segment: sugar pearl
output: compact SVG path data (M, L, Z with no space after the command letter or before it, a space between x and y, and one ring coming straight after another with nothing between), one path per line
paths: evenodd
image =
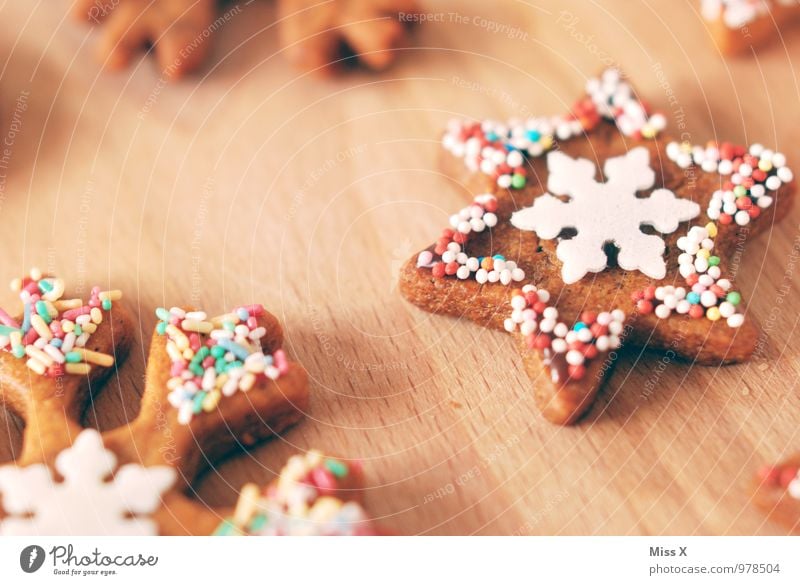
M568 364L576 366L584 363L584 357L582 353L575 350L571 350L566 353L566 360Z
M729 327L735 328L739 327L743 324L744 320L744 315L740 313L737 313L727 318L727 323Z
M705 307L711 307L716 305L717 300L717 296L711 291L705 291L701 294L700 303Z
M558 312L556 308L552 307L547 307L546 309L545 307L543 314L544 318L554 320L558 318Z

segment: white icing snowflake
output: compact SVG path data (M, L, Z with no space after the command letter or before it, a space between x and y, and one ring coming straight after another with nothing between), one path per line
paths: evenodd
M665 234L676 230L680 222L692 219L700 213L700 206L688 200L676 198L673 192L663 188L655 190L648 198L637 198L635 193L651 188L655 182L655 174L649 165L649 150L638 146L622 156L606 160L603 170L608 182L602 183L595 181L596 164L586 159L574 159L561 152L551 152L547 159L549 175L547 186L549 192L536 199L532 206L514 213L510 222L517 228L536 232L541 239L555 239L564 228L574 228L578 235L558 243L557 256L563 262L562 277L566 284L577 282L588 272L599 272L607 267L607 258L603 249L604 243L611 242L619 249L617 262L624 270L638 270L655 279L663 279L667 272L663 257L665 245L661 236L642 234L641 225L648 225ZM555 196L570 196L566 203Z
M157 524L151 519L138 516L151 514L160 506L162 494L175 483L176 475L174 469L164 466L145 467L135 464L127 464L119 468L112 479L107 480L117 466L116 456L104 448L101 436L96 430L88 429L81 432L72 446L59 453L55 461L55 468L64 480L60 482L54 481L47 466L40 464L24 467L8 466L0 468L0 492L4 509L11 516L0 522L0 535L157 535Z

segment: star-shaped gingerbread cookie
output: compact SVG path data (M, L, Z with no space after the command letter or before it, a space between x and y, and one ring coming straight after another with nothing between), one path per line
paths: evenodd
M791 200L793 178L783 155L756 144L747 148L726 143L695 146L664 137L665 116L650 111L616 69L588 81L586 94L567 115L501 122L452 120L443 138L445 170L476 194L473 201L454 215L435 243L408 261L400 273L400 289L406 299L425 310L471 320L515 335L533 385L536 400L546 419L559 424L572 424L586 412L612 366L621 343L671 351L688 360L711 365L745 361L755 349L757 331L729 274L736 243L783 217Z
M216 318L196 310L177 308L156 310L159 321L151 343L141 410L134 422L104 433L82 428L79 421L93 395L128 352L132 342L133 319L119 301L121 291L92 289L89 301L64 297L64 281L32 270L30 276L14 281L25 309L17 319L0 309L0 396L2 403L25 422L22 451L15 464L0 467L0 533L49 535L106 534L373 534L375 530L356 499L363 479L359 465L313 451L291 459L275 483L262 490L248 483L235 510L212 509L188 497L187 492L200 473L232 452L279 433L300 420L308 405L307 375L301 366L289 361L281 348L282 330L276 318L259 305L242 306Z

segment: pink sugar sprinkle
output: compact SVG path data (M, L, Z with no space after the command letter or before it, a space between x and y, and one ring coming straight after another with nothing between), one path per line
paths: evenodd
M29 281L22 289L26 291L32 295L34 294L38 294L39 290L37 281Z
M33 327L22 337L22 345L28 345L34 343L39 337L38 333Z
M272 355L275 361L275 365L281 374L286 374L288 371L288 364L284 350L278 350Z
M0 308L0 322L8 327L12 327L18 329L21 327L4 309Z
M251 316L256 317L261 316L264 312L264 307L260 304L254 304L241 307L247 311Z
M203 368L208 368L214 366L215 362L215 358L212 356L208 356L203 360L202 364Z
M84 315L90 315L92 307L86 305L78 308L65 311L62 315L62 318L67 320L74 321L78 317Z
M258 327L257 318L251 316L247 319L246 323L248 327L252 330Z
M182 372L186 369L186 365L184 361L180 360L182 361L177 361L173 362L170 371L170 375L174 377L180 376Z

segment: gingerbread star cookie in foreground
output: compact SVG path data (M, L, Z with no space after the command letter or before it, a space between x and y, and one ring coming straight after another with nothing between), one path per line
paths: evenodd
M307 376L301 367L287 360L281 349L282 331L276 319L259 305L248 305L211 319L202 311L158 309L159 322L152 340L140 414L132 423L104 433L82 428L79 421L97 389L127 354L131 344L132 319L119 302L121 291L93 288L88 302L64 297L64 281L32 271L30 276L15 282L25 309L18 319L0 310L0 387L3 404L25 421L23 449L15 464L0 467L0 533L49 535L162 534L212 534L233 510L215 510L190 499L185 493L202 470L244 446L279 433L298 421L308 406ZM360 472L346 463L317 454L309 474L289 476L299 487L281 491L293 494L290 508L269 496L266 504L256 503L251 511L265 509L261 524L294 527L290 522L305 520L304 534L323 526L325 533L369 532L371 526L357 504L346 506L360 482Z
M783 155L756 144L747 148L726 143L697 146L675 142L663 136L667 120L638 100L629 84L613 69L587 83L587 93L568 115L496 122L452 121L443 137L445 169L478 196L452 217L436 243L410 260L401 271L400 284L404 297L424 310L463 318L516 335L526 369L534 384L536 400L546 419L559 424L572 424L588 409L612 365L623 339L633 345L675 351L680 357L711 365L745 361L754 350L757 332L728 273L731 256L741 238L760 231L785 215L791 197L793 176Z
M701 0L701 12L709 27L716 44L723 53L730 54L744 53L764 44L781 41L782 31L788 35L788 27L800 23L800 4L795 0Z

